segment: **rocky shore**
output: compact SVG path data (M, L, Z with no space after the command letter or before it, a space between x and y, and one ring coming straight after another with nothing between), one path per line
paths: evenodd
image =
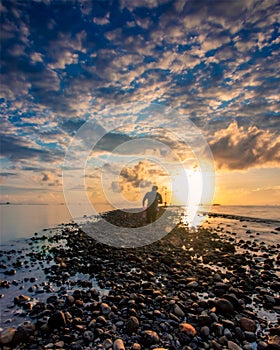
M45 281L39 285L35 281L28 291L22 288L14 299L14 308L24 310L25 322L15 328L11 325L0 332L1 349L85 349L142 350L146 349L161 350L211 349L250 350L280 349L280 283L277 275L280 265L279 243L268 247L260 243L222 237L218 229L191 229L179 223L167 236L150 245L133 249L118 249L101 244L85 234L76 224L63 225L58 233L43 236L35 235L30 242L31 247L40 244L41 248L32 250L28 260L39 262L45 276ZM17 271L26 269L25 257L11 251L1 256L1 270L5 276L17 275ZM112 223L136 227L142 223L140 215L128 216L119 211L106 214L106 219ZM1 296L5 298L11 283L9 278L0 280ZM261 316L260 310L266 310L276 316L272 322ZM36 289L42 291L37 295L45 295L44 302L39 296L36 302L30 296ZM72 282L70 278L78 273L91 277ZM93 287L92 278L96 278L99 288ZM30 283L30 276L25 276Z

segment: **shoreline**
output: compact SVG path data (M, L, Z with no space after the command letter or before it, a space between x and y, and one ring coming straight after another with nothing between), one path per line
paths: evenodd
M192 230L181 224L177 225L167 236L148 246L133 248L112 248L96 241L82 232L76 224L65 224L53 233L33 236L31 243L42 247L40 253L33 252L29 258L40 265L45 277L45 284L30 289L30 293L23 289L14 300L14 308L24 311L27 323L19 327L13 327L11 323L0 333L0 343L8 349L122 349L117 340L121 338L126 349L186 349L211 348L219 350L226 346L230 349L279 349L280 300L279 293L280 285L276 274L280 266L279 245L265 247L261 243L236 241L233 237L221 237L219 231L212 228L206 229ZM106 212L107 219L124 224L125 220L120 212ZM267 310L275 315L274 321L266 320L258 314L257 309ZM33 302L28 294L37 291L42 291L36 296L45 295L45 301ZM71 282L71 278L77 274L92 277ZM26 269L18 260L18 271ZM240 248L247 252L243 254L237 253ZM92 282L93 278L97 283L96 287ZM1 293L10 289L3 290L3 279Z

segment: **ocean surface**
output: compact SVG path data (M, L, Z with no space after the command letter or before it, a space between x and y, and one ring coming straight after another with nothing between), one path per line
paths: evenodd
M9 205L0 205L0 220L1 244L5 244L11 241L24 238L29 238L33 236L35 232L40 233L42 230L52 228L64 223L69 223L73 220L66 205ZM211 210L212 213L231 215L254 218L259 219L280 221L280 206L213 206ZM83 205L77 205L76 213L81 217L88 214L84 210ZM183 209L181 210L177 207L173 209L176 210L180 216Z

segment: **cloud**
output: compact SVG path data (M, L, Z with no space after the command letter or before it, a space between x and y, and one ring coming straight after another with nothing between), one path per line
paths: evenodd
M141 200L141 195L146 191L154 184L161 185L166 182L168 175L160 166L144 159L134 165L123 167L119 175L118 181L111 181L111 190L116 193L121 193L126 198L131 201L137 201Z
M220 130L216 132L210 144L211 149L214 155L215 161L218 167L219 168L223 168L231 170L241 169L245 170L254 167L266 167L275 166L280 164L280 136L265 130L261 130L254 126L248 127L247 129L242 126L238 127L238 123L234 122L229 125L227 129Z
M175 108L184 113L181 118L190 117L211 142L220 167L237 168L246 168L245 162L248 158L248 167L262 167L277 161L277 137L280 128L279 113L279 76L278 72L279 40L277 29L278 21L278 0L239 0L227 2L207 0L195 1L143 0L112 2L70 1L64 2L54 1L14 2L3 0L0 5L2 17L0 33L2 51L1 62L0 107L3 116L1 130L4 136L3 155L16 163L18 170L46 172L63 160L64 152L71 138L83 123L105 108L128 102L154 102ZM104 156L122 142L131 139L128 131L127 139L109 135L98 144L99 157ZM184 146L165 139L169 145L176 148L179 156L185 153ZM261 137L266 148L261 156ZM226 166L228 152L233 162ZM271 136L272 144L266 144L267 135ZM230 152L231 146L240 155L236 156ZM255 150L241 153L245 147ZM235 130L233 120L237 120L238 126ZM247 147L245 134L248 130ZM112 122L119 123L117 117ZM275 155L275 161L269 151Z

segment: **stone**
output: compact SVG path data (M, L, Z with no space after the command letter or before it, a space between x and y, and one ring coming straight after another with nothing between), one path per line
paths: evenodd
M244 335L246 340L251 343L252 342L256 341L256 336L254 332L244 331Z
M20 295L15 297L14 300L14 304L16 305L20 305L18 304L24 303L30 300L31 298L28 296L22 294Z
M211 345L215 350L219 350L223 348L222 347L217 341L213 340L211 341Z
M188 335L193 336L195 336L197 332L195 328L190 324L185 322L184 322L180 324L179 327L180 332L185 333Z
M83 335L84 339L89 342L93 340L94 339L94 335L92 331L88 330L89 331L85 331Z
M132 346L132 350L141 350L141 345L138 343L134 343Z
M6 345L11 343L15 335L16 329L17 328L11 327L8 328L3 330L0 334L0 344L2 345Z
M216 305L217 311L224 314L232 314L234 310L234 308L232 304L229 300L222 298L221 298L217 300Z
M106 350L112 348L113 344L112 340L108 338L109 339L105 339L102 345L104 350L105 348Z
M154 331L150 330L145 330L143 334L143 342L146 346L150 346L158 343L159 342L159 338L158 334Z
M214 323L213 325L214 331L217 336L222 336L224 331L224 326L222 324L218 323Z
M224 337L225 335L227 339L231 339L233 337L231 331L227 328L225 328L224 331Z
M113 350L125 350L125 347L122 339L116 339L114 342L113 346Z
M269 347L269 349L278 350L280 350L280 339L279 335L274 335L271 337L269 337L267 342Z
M197 281L192 281L188 283L187 286L189 288L190 288L194 289L198 287L198 285L199 285Z
M183 311L179 305L175 304L174 307L174 314L180 317L184 317L185 315L184 311Z
M14 337L13 342L13 343L18 344L23 343L21 342L26 342L34 335L36 327L35 324L32 323L28 321L25 322L17 327L17 330Z
M203 326L202 328L201 326L200 332L201 336L205 338L207 338L209 335L210 334L210 330L208 326Z
M101 306L101 311L103 315L108 315L111 311L111 307L106 303L102 303Z
M242 349L239 345L232 341L228 341L228 349L231 350L242 350Z
M50 316L48 322L48 326L52 329L61 328L59 327L64 327L66 325L66 321L64 313L61 311L56 311L55 313Z
M64 341L59 341L54 344L54 345L59 348L63 348L64 346Z
M259 350L266 350L268 348L268 344L266 342L260 341L259 343L258 341L257 348Z
M255 321L251 319L246 317L242 317L240 321L240 324L241 328L243 331L256 332L257 327Z
M138 317L132 316L131 316L126 323L126 330L128 334L131 334L137 332L137 331L139 327L139 322L137 318Z

